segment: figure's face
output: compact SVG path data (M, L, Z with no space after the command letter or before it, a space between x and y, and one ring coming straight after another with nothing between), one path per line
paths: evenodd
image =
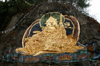
M54 24L54 22L52 21L50 21L51 26L55 25Z
M46 22L46 26L52 27L56 25L57 25L57 19L56 19L51 16L50 16L48 20Z
M54 21L50 21L47 25L48 26L54 26L55 24L55 22Z

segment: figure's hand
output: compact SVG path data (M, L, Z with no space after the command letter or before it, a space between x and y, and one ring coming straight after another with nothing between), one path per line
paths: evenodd
M40 31L33 31L33 33L40 33Z

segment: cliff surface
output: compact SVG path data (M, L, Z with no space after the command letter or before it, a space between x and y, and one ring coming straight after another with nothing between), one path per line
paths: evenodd
M65 15L71 15L75 17L76 17L79 22L80 26L80 34L78 43L79 42L83 44L89 43L89 41L96 41L98 45L99 44L100 46L100 24L94 19L90 17L85 15L80 12L75 8L73 6L69 5L54 3L43 3L39 4L36 8L35 6L35 10L33 7L33 9L29 14L24 20L18 23L18 22L15 24L19 23L18 24L14 30L9 32L5 34L1 34L0 39L0 52L1 50L0 55L1 58L1 54L3 52L4 52L5 49L10 48L14 48L21 47L22 45L22 43L21 43L23 35L25 31L31 24L32 23L37 19L40 19L42 15L48 12L59 12ZM83 64L83 66L87 66L84 64L88 61L86 61L80 64L79 65ZM6 66L8 65L4 63L6 62L4 62L0 63L1 64ZM75 66L75 64L77 65L77 63L76 63L71 65L74 66ZM13 22L16 22L16 20L13 20ZM2 60L0 59L0 60L1 62ZM9 63L8 64L9 66Z

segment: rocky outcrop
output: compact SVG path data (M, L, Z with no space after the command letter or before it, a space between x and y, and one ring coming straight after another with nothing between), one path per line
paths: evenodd
M99 32L100 28L100 27L97 27L97 25L100 26L100 24L96 24L98 23L94 20L92 19L94 18L90 18L86 16L77 10L77 9L70 5L67 5L55 3L43 3L45 4L40 4L39 7L38 7L33 11L32 12L20 25L20 26L27 27L35 20L38 19L40 19L42 15L48 12L59 12L65 15L66 14L67 15L71 15L77 18L80 24L80 29L81 29L80 33L80 37L79 42L83 43L81 44L86 44L87 43L91 40L95 41L99 44L100 44L99 39L100 41L100 30Z
M98 23L97 22L97 21L90 17L88 17L77 10L77 9L70 5L61 4L57 3L43 3L39 4L36 8L32 10L30 14L21 22L20 22L16 28L12 31L5 34L2 34L0 37L0 51L4 52L2 51L4 50L11 47L12 48L22 47L21 46L22 43L21 43L23 35L25 31L31 24L32 23L36 20L41 18L42 15L48 12L59 12L65 15L65 14L67 15L71 15L75 17L76 17L79 22L80 26L80 35L79 42L83 44L89 43L89 41L96 41L100 46L100 24ZM15 21L16 23L16 20Z

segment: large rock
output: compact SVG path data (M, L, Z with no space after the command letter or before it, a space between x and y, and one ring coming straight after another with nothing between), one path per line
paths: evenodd
M55 3L43 3L39 5L36 9L32 11L30 15L20 24L21 26L28 27L34 20L39 19L40 19L42 15L48 12L59 12L65 15L71 15L75 17L76 17L79 22L80 26L80 37L79 42L83 43L81 44L86 44L87 43L91 40L96 41L99 45L100 43L99 39L100 41L100 31L99 33L98 29L94 23L93 20L90 19L86 16L77 10L77 9L70 5L67 5Z
M86 16L77 10L77 9L70 5L67 5L55 3L41 3L41 4L36 7L36 8L32 10L28 16L20 23L18 25L15 30L12 31L8 33L4 34L3 33L0 37L0 43L1 41L0 46L0 51L1 51L0 53L4 51L6 49L11 47L12 48L22 47L21 46L22 43L21 43L23 35L25 31L31 24L33 22L38 19L40 19L42 15L48 12L59 12L65 15L65 14L67 15L71 15L75 17L76 17L79 22L80 26L80 35L79 42L83 44L89 43L90 40L95 41L100 45L100 30L99 32L100 28L100 24L99 24L96 22L94 24L94 22L91 18ZM72 64L72 66L75 66L75 64ZM98 25L98 26L97 28L97 23ZM83 66L85 66L84 63ZM16 20L15 21L16 23Z

